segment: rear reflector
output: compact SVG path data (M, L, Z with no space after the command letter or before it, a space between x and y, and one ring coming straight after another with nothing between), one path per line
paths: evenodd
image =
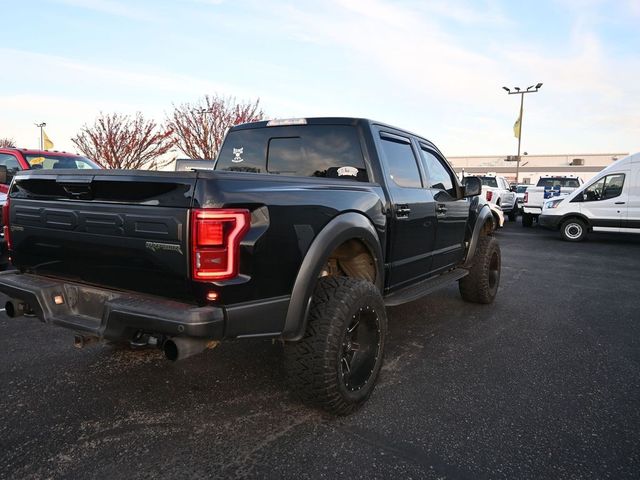
M196 209L192 211L191 234L192 278L197 281L215 281L233 278L238 275L239 253L240 242L250 225L250 214L248 210L234 209Z

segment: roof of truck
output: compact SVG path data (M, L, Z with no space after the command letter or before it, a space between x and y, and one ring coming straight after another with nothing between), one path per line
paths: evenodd
M24 155L36 155L57 156L61 156L70 157L68 156L80 157L80 155L73 153L61 151L53 150L48 150L32 149L12 147L0 147L0 153L14 153L18 152Z
M430 140L423 136L406 129L394 126L386 123L365 118L351 117L298 117L300 118L276 119L266 120L241 124L232 127L229 132L235 131L270 127L287 126L312 125L348 125L355 126L364 124L367 125L373 125L397 131L420 139L429 144L429 146L435 148L441 155L442 153Z

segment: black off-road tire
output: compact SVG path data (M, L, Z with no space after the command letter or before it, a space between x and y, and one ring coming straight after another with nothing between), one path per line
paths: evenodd
M493 302L496 296L499 287L501 264L501 254L498 242L493 236L489 235L480 237L469 273L459 281L459 288L462 298L467 301L475 303L488 304Z
M287 345L285 349L285 366L292 385L293 392L302 400L337 415L346 415L358 409L371 395L381 368L387 331L387 321L385 307L379 291L371 282L344 277L324 277L319 280L312 300L306 333L301 341ZM357 345L358 350L350 350Z
M515 222L517 217L517 213L515 209L508 213L508 217L511 222Z
M588 231L588 227L584 221L578 218L569 218L563 222L560 229L561 236L564 240L572 242L578 242L583 240L586 238Z
M532 227L533 223L533 216L532 214L524 213L522 215L522 226L525 227Z

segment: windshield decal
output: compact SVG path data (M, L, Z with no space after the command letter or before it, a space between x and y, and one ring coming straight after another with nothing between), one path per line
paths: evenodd
M238 163L243 162L242 154L243 154L244 147L239 147L241 148L233 148L233 151L234 157L232 160L233 163Z
M358 173L358 169L354 167L348 166L343 166L345 167L340 167L337 171L338 176L350 176L357 177Z

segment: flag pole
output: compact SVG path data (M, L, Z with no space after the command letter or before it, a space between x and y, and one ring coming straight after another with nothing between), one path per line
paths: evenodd
M46 124L45 122L41 122L40 124L36 123L35 124L40 130L40 150L43 150L44 148L43 129Z
M520 113L519 118L516 122L518 126L518 150L516 160L516 184L519 183L519 174L521 147L521 138L523 115L523 106L524 94L531 93L537 93L543 84L541 82L534 85L529 86L525 91L517 87L512 88L516 91L504 86L502 88L510 95L521 95L520 109ZM514 134L515 132L515 124L514 126Z
M519 95L521 96L520 109L519 119L518 140L518 148L516 162L516 184L520 183L519 182L519 169L521 158L521 138L523 119L523 107L524 91Z

